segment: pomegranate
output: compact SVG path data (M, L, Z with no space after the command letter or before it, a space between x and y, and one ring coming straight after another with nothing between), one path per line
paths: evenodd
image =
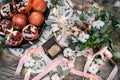
M17 13L17 9L15 5L12 3L6 3L8 4L4 4L1 8L1 12L0 10L2 16L5 18L11 18Z
M11 46L16 46L20 45L23 39L22 33L21 33L18 31L14 31L8 35L7 40L7 44Z
M44 15L42 13L38 12L34 11L36 12L32 12L29 17L29 23L35 25L36 26L40 26L44 21Z
M13 30L11 21L7 20L8 19L3 19L0 24L0 34L3 35L11 33Z
M46 9L46 5L47 6L45 1L43 0L34 0L32 6L33 10L38 11L42 13L44 13Z
M22 0L20 1L16 2L18 1L15 2L17 7L18 12L23 13L27 13L31 10L32 6L32 0Z
M31 24L28 24L27 26L23 28L22 32L24 39L30 41L34 40L38 38L38 31L37 27Z
M22 28L25 27L27 23L27 16L25 14L19 13L21 14L16 14L12 19L12 23L14 28L18 30L24 29Z
M0 24L0 35L5 35L4 31L3 30L1 22Z

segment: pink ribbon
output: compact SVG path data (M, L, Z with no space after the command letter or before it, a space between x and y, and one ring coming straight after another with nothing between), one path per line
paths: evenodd
M111 58L112 58L112 53L106 48L108 47L103 47L102 49L97 52L97 53L92 56L88 56L90 57L87 61L84 68L84 73L85 75L87 71L89 66L92 62L94 58L98 55L100 55L102 60L104 60L105 55L107 59L108 59L115 65L112 71L107 79L108 80L113 80L118 70L118 68L116 64Z
M84 77L89 78L93 80L102 80L100 76L90 74L86 73L80 71L75 69L76 68L71 68L70 71L72 74Z
M24 62L24 61L28 54L31 56L33 56L33 53L34 55L36 51L39 51L44 52L43 48L35 48L37 49L32 49L25 52L24 56L21 58L19 62L16 70L15 75L19 75L22 69Z
M62 60L60 59L56 59L52 61L51 65L44 70L44 72L42 72L32 79L33 80L39 80L49 73L49 72L55 68L60 64L62 63Z
M84 73L80 71L74 69L74 66L72 62L67 60L68 59L63 58L59 58L54 60L53 61L50 65L50 66L45 69L44 72L42 72L32 79L33 80L39 80L49 73L50 71L54 69L60 64L63 62L66 62L68 65L68 69L70 69L70 72L73 74L80 76L84 76ZM95 75L89 74L87 74L86 72L85 77L90 78L92 78L94 80L101 80L101 78L100 77Z
M27 73L25 75L24 80L29 80L31 71L30 68Z
M76 27L72 27L72 30L75 31L80 32L81 34L82 30L81 30Z
M115 65L108 78L106 79L109 80L113 80L116 74L117 74L118 68L117 64L111 59L109 60Z
M84 67L84 74L86 74L90 64L91 59L93 55L93 49L91 48L90 47L89 52L87 56L87 60L86 63Z
M24 62L25 59L27 55L24 55L20 60L17 67L15 74L15 75L19 75L23 66Z
M84 77L89 78L93 80L102 80L100 76L95 75L86 73L87 71L86 70L88 69L88 65L90 65L93 60L95 56L100 55L103 60L104 58L103 52L104 54L106 52L107 57L108 55L108 51L106 51L107 49L107 47L103 47L101 50L94 55L92 57L93 51L91 50L90 49L91 53L92 54L90 54L86 65L84 66L86 66L84 70L84 72L82 72L78 70L75 69L74 66L73 62L68 60L64 58L58 58L52 61L52 63L42 72L33 78L32 80L39 80L49 73L50 71L54 69L63 62L66 62L68 65L68 69L70 69L70 72L73 74ZM26 54L25 52L25 55L21 58L16 71L15 74L15 75L19 75L21 71L22 67L24 63L24 61L27 55L28 55L28 51ZM113 80L114 77L118 70L118 68L114 61L113 61L110 59L113 64L114 62L115 66L113 70L109 76L107 80ZM40 51L44 52L43 48L38 48L30 50L29 55L29 56L33 56L37 50L39 52ZM30 71L28 71L25 76L24 80L29 80L30 75Z
M89 58L86 63L84 69L84 73L86 73L89 67L89 66L92 62L95 57L95 56L100 55L103 61L104 57L103 54L105 51L106 49L107 51L107 47L103 47L101 50L92 56L91 55L90 53ZM92 52L91 52L92 54L94 53Z

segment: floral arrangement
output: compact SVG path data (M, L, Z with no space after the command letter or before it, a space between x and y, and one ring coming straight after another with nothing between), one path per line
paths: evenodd
M15 75L19 75L21 71L21 73L25 76L25 80L29 80L31 73L35 76L32 80L41 80L39 79L46 80L61 80L66 76L71 73L72 74L84 77L87 79L96 80L102 80L102 78L98 75L97 75L100 70L105 64L107 60L110 60L114 67L113 71L112 71L107 79L108 80L112 80L117 72L118 69L116 64L112 59L113 56L112 53L114 50L112 46L112 42L110 38L112 33L111 29L109 28L114 27L115 27L119 25L117 21L117 24L115 20L114 22L112 16L108 11L103 10L99 10L99 8L93 7L91 8L89 12L86 12L75 9L74 8L72 3L71 0L45 0L47 4L48 10L49 11L45 13L49 13L45 21L45 28L41 34L39 38L39 42L38 43L33 45L25 51L25 53L21 55L21 58L18 65ZM44 44L51 39L52 36L54 36L57 43L62 49L62 54L58 54L56 58L52 59L51 59L46 55L44 50L42 46ZM75 58L80 56L83 56L87 58L86 63L84 67L84 71L79 71L74 68ZM54 49L53 49L53 50L57 51Z

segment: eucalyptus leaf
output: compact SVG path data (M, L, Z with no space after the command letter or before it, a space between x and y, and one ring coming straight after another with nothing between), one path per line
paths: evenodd
M105 33L103 34L103 38L105 38L109 37L109 34Z
M110 15L107 11L106 14L107 19L110 19Z
M1 35L0 37L0 41L4 41L5 40Z
M120 28L120 24L117 24L116 27L119 28Z
M54 74L56 73L52 71L50 73L49 71L49 75L51 78L53 74Z
M109 51L115 52L115 49L113 43L111 39L109 39L109 42L110 44L108 48L111 50Z
M104 39L100 38L97 38L95 42L95 43L99 43Z
M94 5L94 7L92 7L91 12L94 14L98 13L98 7L97 9Z
M96 31L94 34L95 37L99 37L100 35L99 36L99 31Z
M103 26L103 28L99 31L102 33L104 33L108 30L109 26L105 26L107 25Z
M50 25L54 22L51 22L51 20L48 20L44 22L47 24L45 25Z
M30 69L35 70L36 70L36 66L35 65Z
M84 50L85 48L89 46L90 45L85 44L80 47L80 51Z
M63 71L62 68L63 67L58 66L57 69L58 74L61 76Z
M57 0L50 0L50 1L54 6L56 4Z
M58 0L58 5L61 6L65 6L65 4L63 0Z
M105 63L100 59L95 59L95 60L97 63L102 65L103 64Z
M96 74L102 76L104 73L105 72L101 70L96 73Z
M28 71L28 69L26 68L24 68L21 73L23 75L25 75Z
M69 68L68 70L63 71L62 75L67 76L68 76L70 72Z
M42 58L43 57L33 56L32 59L37 60L41 60Z
M88 19L87 18L84 12L82 12L80 18L80 19L84 21L84 20Z
M115 59L119 59L120 61L120 52L114 52L113 55L115 58Z
M112 22L110 20L107 22L107 26L111 26Z
M105 21L105 24L101 30L101 33L105 33L108 29L109 31L109 29L111 25L111 21L107 21L106 23Z
M108 0L100 0L101 2L100 3L104 5L108 3Z

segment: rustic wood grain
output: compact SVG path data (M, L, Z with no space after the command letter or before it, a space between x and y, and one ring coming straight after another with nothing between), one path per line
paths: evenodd
M4 49L4 50L1 56L0 61L0 80L23 80L23 76L16 76L14 75L16 68L16 67L18 63L19 58L10 53L7 49L8 48ZM83 70L83 65L84 67L85 61L86 59L82 57L78 57L80 58L77 58L75 63L76 69L81 70ZM70 75L63 80L82 80L82 78L74 75ZM81 9L82 7L83 6L79 5L83 3L81 1L83 0L73 0L74 4L75 7ZM111 65L107 65L107 67L106 65L104 69L106 73L107 74L102 77L106 78L104 77L108 76L108 74L111 70ZM120 44L119 39L117 40L116 38L112 38L118 41L115 41L114 43L116 46L117 50L119 50L120 52ZM116 76L114 80L119 80L120 78L119 73L120 75L120 68L119 69L118 74ZM91 4L87 5L89 3L86 3L87 6L85 7L88 8L88 6L92 5ZM120 67L120 64L119 62L118 65Z

